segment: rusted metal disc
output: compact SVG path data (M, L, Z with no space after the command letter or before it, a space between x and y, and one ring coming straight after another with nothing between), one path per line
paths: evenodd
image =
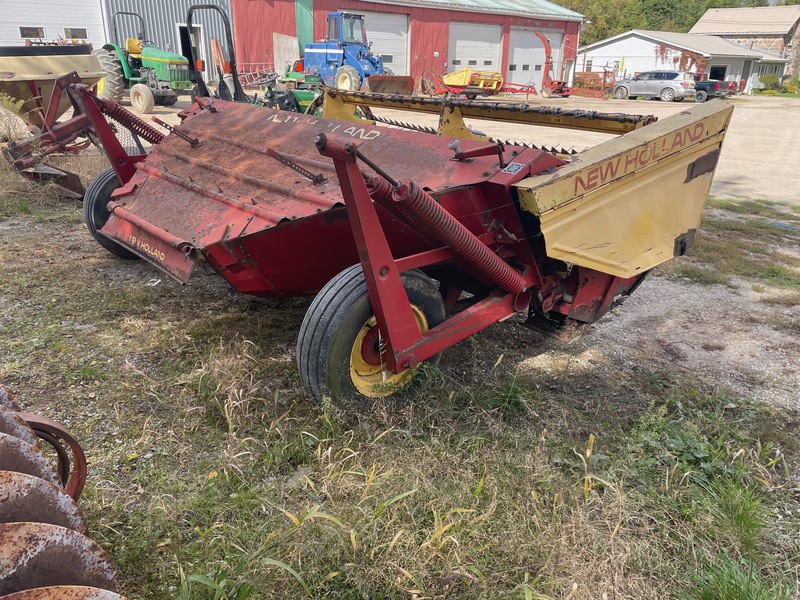
M18 438L25 442L34 446L38 446L38 441L36 435L19 413L5 406L0 405L0 433L4 433Z
M73 499L77 500L82 492L87 477L88 469L85 455L78 441L67 431L63 425L44 416L21 412L20 416L33 430L38 437L52 446L58 455L58 469L61 480L67 492Z
M53 466L41 452L38 448L8 434L0 433L0 470L13 471L30 474L45 480L59 487L60 482Z
M76 531L51 524L35 523L0 523L0 596L41 587L70 585L77 586L88 586L118 592L115 569L100 546Z
M0 523L21 522L35 522L48 523L65 527L84 533L87 531L86 521L72 498L62 489L32 475L9 471L0 471Z
M125 600L123 597L114 592L91 587L79 586L53 586L14 593L1 597L0 600Z

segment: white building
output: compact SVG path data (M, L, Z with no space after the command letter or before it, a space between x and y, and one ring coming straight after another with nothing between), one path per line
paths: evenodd
M601 72L605 69L615 72L617 80L648 70L670 70L674 69L706 74L707 78L736 82L745 81L744 92L760 87L757 76L767 66L782 75L788 61L779 55L763 50L748 48L718 36L641 30L632 30L580 48L576 68L580 71Z
M0 0L0 46L25 45L28 40L33 42L38 41L53 42L61 39L92 43L95 48L102 46L106 39L102 10L99 0Z

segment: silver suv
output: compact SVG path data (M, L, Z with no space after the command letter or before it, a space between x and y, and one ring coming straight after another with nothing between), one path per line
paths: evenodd
M677 71L646 71L632 78L625 79L616 83L612 89L612 94L614 98L620 99L641 97L650 98L658 97L663 101L680 101L687 97L695 97L695 81L692 73Z

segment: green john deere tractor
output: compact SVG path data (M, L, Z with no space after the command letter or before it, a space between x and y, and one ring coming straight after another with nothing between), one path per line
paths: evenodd
M146 36L143 18L136 13L120 11L114 14L112 20L112 35L115 39L95 52L106 76L98 82L97 91L100 97L121 101L125 89L129 89L130 101L134 110L140 113L151 113L155 104L169 106L177 102L179 92L188 92L194 84L190 81L188 60L185 56L158 49ZM117 25L117 18L123 15L135 17L139 23L139 32L137 38L125 38L123 45Z

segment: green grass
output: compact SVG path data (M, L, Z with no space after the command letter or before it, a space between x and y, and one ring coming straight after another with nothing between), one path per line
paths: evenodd
M800 259L795 255L785 253L784 248L795 248L800 242L800 217L785 204L763 200L711 200L708 205L714 210L703 219L696 244L688 253L689 260L682 260L664 270L702 284L731 284L734 278L751 280L752 287L762 285L772 289L800 290Z
M120 262L98 247L75 220L76 205L31 198L33 213L47 208L48 220L36 229L19 213L23 226L8 229L0 248L0 382L14 390L26 408L66 422L86 450L91 470L81 506L89 518L91 536L104 547L119 569L122 593L131 598L463 598L565 599L576 586L577 598L627 597L644 599L696 597L748 579L750 589L787 590L800 552L797 487L797 445L793 417L697 384L688 372L663 373L646 364L560 365L548 373L524 367L541 342L511 322L500 323L449 350L425 390L408 403L314 404L304 394L295 368L294 343L309 300L267 300L237 295L204 265L185 288L166 282L148 285L158 275L143 262ZM781 300L789 306L796 292L786 291Z

